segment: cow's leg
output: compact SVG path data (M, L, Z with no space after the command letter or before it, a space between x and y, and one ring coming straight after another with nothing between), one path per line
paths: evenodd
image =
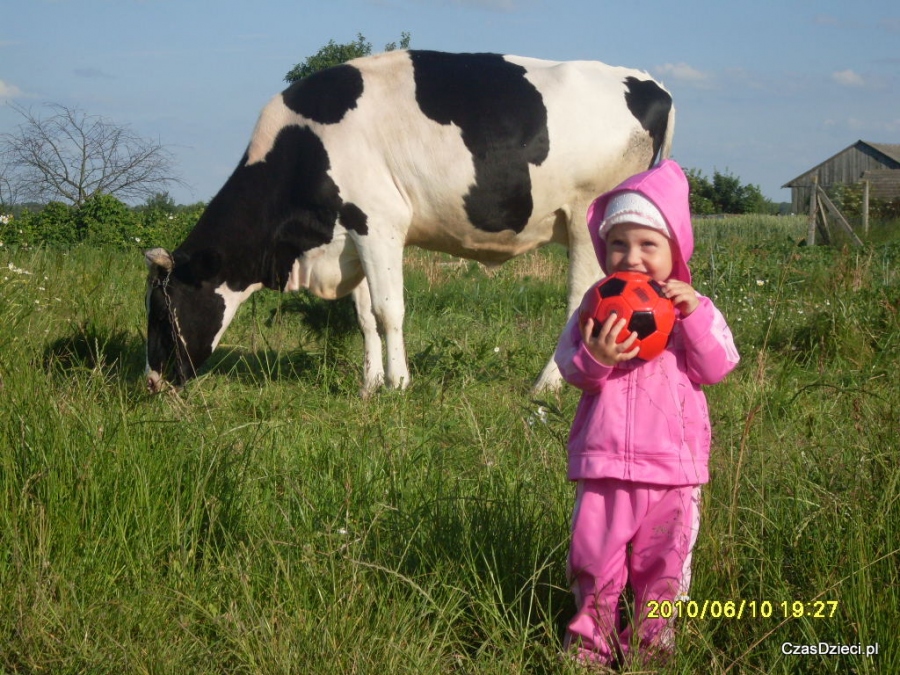
M409 383L409 375L403 333L404 309L403 284L403 246L392 235L375 243L371 241L358 245L370 295L371 309L380 332L384 336L386 353L386 365L384 383L391 388L405 388Z
M361 283L357 285L352 294L356 309L357 317L364 341L364 368L362 394L368 396L383 385L385 373L382 352L382 342L378 331L378 327L373 310L368 280L364 278Z
M584 202L568 210L567 241L569 263L567 285L567 320L579 307L584 295L590 286L598 281L602 274L587 227L585 216L589 202ZM534 395L547 390L558 390L562 382L562 377L552 355L531 390Z

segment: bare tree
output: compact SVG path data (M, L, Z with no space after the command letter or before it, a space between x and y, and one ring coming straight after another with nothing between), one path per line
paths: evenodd
M23 122L15 132L0 134L0 152L5 170L0 169L8 182L10 191L25 199L42 202L52 200L65 201L78 206L94 194L111 194L124 201L140 200L152 196L169 184L184 184L174 172L172 154L158 142L142 138L125 126L118 125L100 116L90 115L79 109L50 103L51 116L43 117L23 107L11 104L12 108L22 116Z

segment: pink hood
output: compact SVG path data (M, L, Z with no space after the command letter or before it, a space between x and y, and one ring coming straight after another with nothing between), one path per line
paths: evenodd
M653 202L663 215L672 234L674 259L672 277L691 284L691 275L687 264L693 252L694 242L690 214L688 181L680 166L672 160L666 159L649 170L631 177L612 190L594 200L587 212L588 227L599 262L604 266L607 254L606 241L598 237L598 230L604 218L607 204L614 195L624 192L638 192Z

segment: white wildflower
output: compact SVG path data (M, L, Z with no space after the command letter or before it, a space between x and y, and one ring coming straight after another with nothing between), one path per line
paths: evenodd
M13 272L17 274L27 275L31 275L31 272L17 267L12 262L8 262L8 269Z
M547 411L543 406L539 406L536 412L530 416L527 421L528 425L533 427L538 421L543 424L547 424L548 420L548 415Z

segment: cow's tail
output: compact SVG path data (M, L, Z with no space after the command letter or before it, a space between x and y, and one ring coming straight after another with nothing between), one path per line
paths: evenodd
M666 127L661 146L660 146L656 160L657 163L669 158L671 153L675 127L675 107L673 102L669 107L669 111L667 116Z

